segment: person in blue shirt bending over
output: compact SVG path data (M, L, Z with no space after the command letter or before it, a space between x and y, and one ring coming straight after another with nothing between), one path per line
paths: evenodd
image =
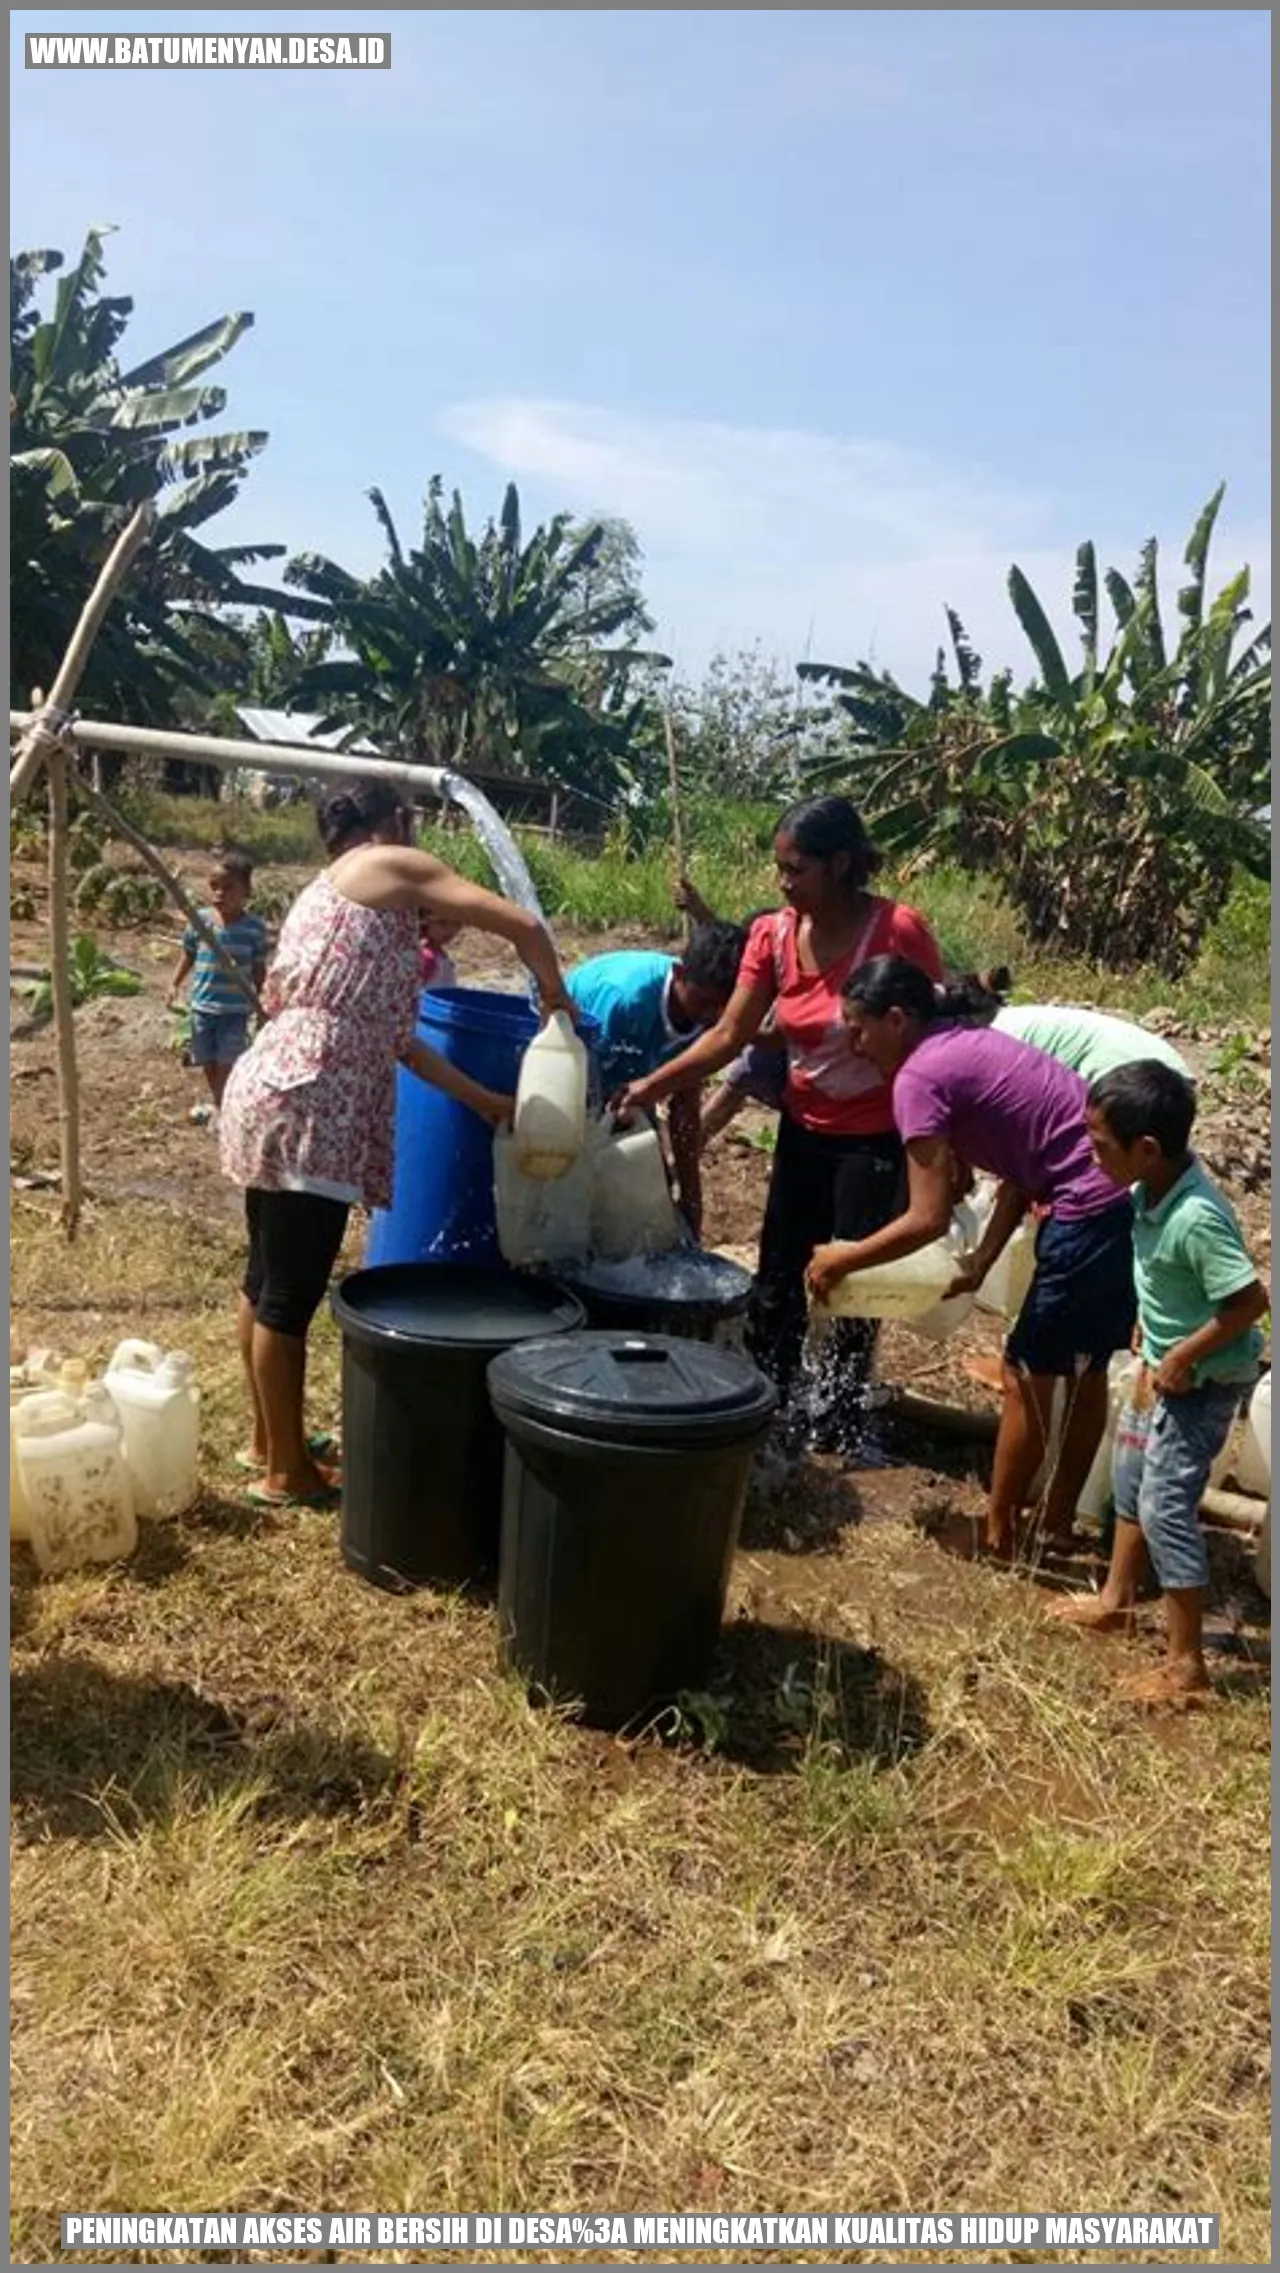
M746 933L737 924L715 921L698 925L680 957L643 950L619 950L592 958L567 975L567 990L574 1003L601 1029L596 1054L605 1099L656 1070L720 1017L733 994ZM699 1093L696 1089L673 1096L669 1107L668 1129L680 1207L695 1237L700 1237L702 1214Z

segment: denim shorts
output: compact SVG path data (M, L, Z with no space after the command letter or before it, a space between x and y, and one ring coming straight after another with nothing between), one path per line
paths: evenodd
M780 1110L788 1073L788 1063L785 1050L756 1042L749 1045L729 1066L724 1077L725 1086L768 1108Z
M1036 1275L1006 1344L1005 1354L1009 1362L1035 1376L1073 1376L1082 1371L1104 1372L1113 1353L1129 1347L1136 1318L1131 1207L1127 1198L1098 1215L1068 1222L1049 1215L1036 1234Z
M248 1012L213 1012L193 1010L191 1018L190 1056L194 1066L230 1066L244 1053L248 1045Z
M1205 1588L1210 1569L1198 1511L1213 1461L1221 1451L1248 1383L1210 1382L1174 1396L1159 1398L1144 1412L1126 1408L1117 1427L1112 1463L1112 1487L1117 1517L1140 1524L1160 1586L1165 1591Z

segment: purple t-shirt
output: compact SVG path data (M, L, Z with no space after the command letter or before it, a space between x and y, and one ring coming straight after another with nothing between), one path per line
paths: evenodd
M1088 1086L1078 1075L1048 1055L993 1028L949 1025L930 1032L896 1073L892 1095L893 1117L903 1141L944 1134L960 1162L1009 1182L1064 1220L1085 1219L1127 1202L1126 1195L1093 1162L1085 1121Z

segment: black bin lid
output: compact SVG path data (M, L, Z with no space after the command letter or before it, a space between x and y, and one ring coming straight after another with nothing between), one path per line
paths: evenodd
M752 1275L727 1257L697 1249L679 1248L667 1253L638 1256L619 1261L595 1259L583 1264L566 1266L561 1274L565 1282L590 1302L594 1297L640 1314L644 1311L701 1312L727 1321L745 1310L753 1288Z
M754 1364L739 1353L677 1337L592 1330L555 1341L529 1342L493 1360L488 1372L489 1394L500 1419L537 1421L578 1437L624 1446L672 1447L720 1445L759 1433L777 1406L777 1391Z
M498 1269L450 1263L377 1265L346 1276L332 1292L330 1306L345 1336L380 1347L426 1347L498 1352L522 1341L570 1332L584 1324L585 1312L577 1298L551 1280L536 1280Z

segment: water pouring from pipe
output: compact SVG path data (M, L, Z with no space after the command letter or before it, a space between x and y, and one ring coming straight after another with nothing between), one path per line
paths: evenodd
M546 923L546 919L526 861L514 839L489 799L476 785L461 775L445 769L440 776L440 792L445 801L456 805L467 813L492 865L503 895Z

